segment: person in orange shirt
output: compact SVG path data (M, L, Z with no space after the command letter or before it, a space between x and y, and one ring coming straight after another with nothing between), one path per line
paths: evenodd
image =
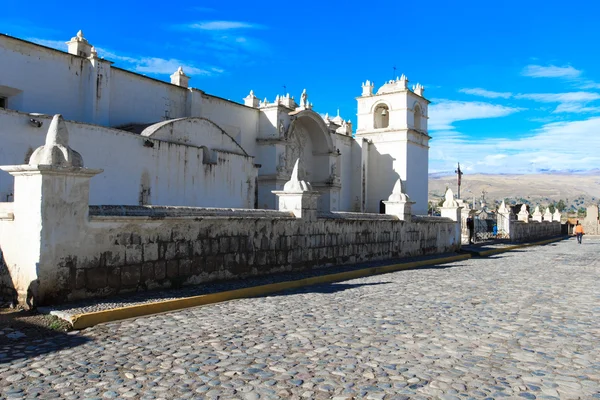
M577 222L574 232L576 235L578 243L581 244L582 242L582 237L584 233L583 227Z

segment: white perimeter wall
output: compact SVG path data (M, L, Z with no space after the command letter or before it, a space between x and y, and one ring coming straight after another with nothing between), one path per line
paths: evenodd
M258 134L259 110L235 103L216 97L208 95L202 95L201 115L200 116L211 120L228 133L248 154L258 156L256 139ZM256 163L261 163L257 159Z
M170 119L179 118L188 116L186 103L189 89L155 80L117 68L111 68L110 100L110 126L118 126L131 123L153 123L162 121L166 110Z
M103 173L93 178L90 193L90 204L114 204L139 205L141 186L150 187L150 203L155 205L254 208L254 188L256 173L252 157L217 151L216 164L203 164L203 149L197 147L152 140L154 147L144 147L145 137L113 129L79 123L67 122L70 138L70 146L81 154L86 168L104 168ZM28 115L11 111L0 110L0 165L14 165L23 164L33 150L44 143L50 118L43 117L37 118L45 123L40 129L30 125ZM8 173L0 171L0 201L7 201L7 195L13 193L13 179ZM205 144L211 150L211 143Z
M81 121L85 120L84 110L87 96L90 62L84 58L41 47L37 45L15 39L0 36L0 97L8 96L8 108L28 112L36 112L48 114L62 113L68 119ZM18 94L13 93L10 88L20 90Z

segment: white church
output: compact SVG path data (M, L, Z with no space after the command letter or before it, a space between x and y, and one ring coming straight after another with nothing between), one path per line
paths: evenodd
M406 76L387 82L376 90L372 82L366 80L357 99L357 124L355 133L350 121L338 116L323 116L314 110L306 91L296 98L286 94L262 100L251 91L239 104L188 86L191 78L180 68L172 74L168 83L116 67L108 60L102 59L81 31L68 42L68 53L6 35L0 37L0 165L26 164L33 151L43 144L53 114L61 114L67 122L71 147L81 153L86 167L103 169L90 188L90 203L106 205L160 205L206 207L275 209L277 200L272 191L281 190L290 177L295 161L299 159L299 176L320 193L319 210L381 213L399 178L412 203L412 214L427 214L429 136L427 126L429 101L423 97L424 88L418 84L410 90ZM14 201L13 176L0 171L0 202Z

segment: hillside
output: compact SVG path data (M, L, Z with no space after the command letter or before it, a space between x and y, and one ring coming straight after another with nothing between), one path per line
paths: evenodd
M534 205L544 205L557 202L562 199L569 208L576 210L591 203L598 204L600 197L600 174L561 174L497 175L479 174L469 175L465 174L462 178L461 194L463 198L471 203L475 194L477 202L481 196L482 189L486 192L485 198L488 204L505 199L511 199L518 203L524 202ZM456 176L444 176L440 177L430 176L429 181L429 193L430 201L435 201L443 197L446 187L450 186L455 193L457 188Z

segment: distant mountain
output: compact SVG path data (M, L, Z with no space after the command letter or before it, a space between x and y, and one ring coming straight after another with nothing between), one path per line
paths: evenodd
M523 201L535 205L545 205L563 200L569 208L577 209L592 204L598 204L600 200L600 169L576 172L556 171L539 174L476 174L472 175L466 174L462 175L461 197L471 203L474 199L479 203L483 190L488 204L492 204L494 200L513 199L519 202ZM457 180L455 175L441 176L437 174L429 177L429 196L431 201L442 197L447 186L451 187L453 191L457 193Z

